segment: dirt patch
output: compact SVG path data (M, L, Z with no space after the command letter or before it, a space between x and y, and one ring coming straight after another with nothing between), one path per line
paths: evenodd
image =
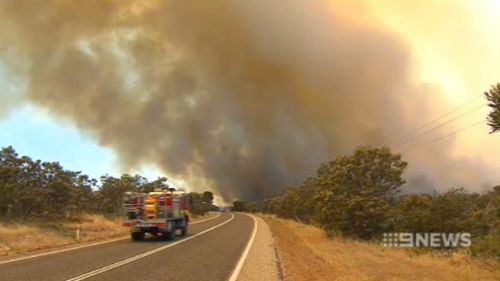
M328 238L321 229L291 221L266 216L264 217L275 237L275 242L282 258L284 270L284 280L300 281L323 280L410 280L500 280L500 263L473 258L459 253L449 257L437 256L430 254L422 254L416 255L404 249L391 249L382 247L381 245L351 241L338 238Z

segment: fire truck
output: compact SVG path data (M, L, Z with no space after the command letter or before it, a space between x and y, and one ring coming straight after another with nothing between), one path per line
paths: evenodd
M126 214L126 218L123 223L124 226L130 227L131 240L139 241L144 239L146 233L162 237L168 240L172 240L176 238L176 233L179 229L181 236L187 235L189 219L189 202L188 195L183 191L178 191L171 189L146 193L132 192L126 192L124 195L124 207Z

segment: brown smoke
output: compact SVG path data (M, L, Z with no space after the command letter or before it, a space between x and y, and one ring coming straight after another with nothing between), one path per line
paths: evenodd
M289 184L296 183L313 173L318 164L341 153L347 153L357 146L387 144L392 136L420 124L422 116L433 111L428 102L434 92L427 87L418 85L411 79L412 59L403 41L368 18L356 19L363 13L350 14L323 1L189 1L3 1L0 5L0 49L2 56L11 58L7 66L27 83L26 95L31 101L76 124L79 128L95 137L101 145L115 149L125 166L130 167L153 163L175 177L195 177L213 185L226 200L238 197L257 198L272 195ZM440 167L450 159L447 147L437 146L443 157L432 162L432 167ZM432 159L433 151L419 159ZM425 168L415 170L425 174Z

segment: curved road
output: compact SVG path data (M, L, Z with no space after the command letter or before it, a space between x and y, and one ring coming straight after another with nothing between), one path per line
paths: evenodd
M250 238L254 225L252 218L247 215L224 213L215 218L190 225L188 236L180 238L170 242L153 239L142 242L133 242L127 239L44 256L0 264L0 281L7 280L27 281L38 280L124 280L168 280L199 281L228 280L236 266Z

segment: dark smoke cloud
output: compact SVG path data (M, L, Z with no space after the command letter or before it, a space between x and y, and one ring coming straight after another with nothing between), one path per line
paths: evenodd
M0 49L4 57L12 58L6 66L27 82L26 96L32 102L77 125L80 129L96 138L100 144L116 151L126 168L155 163L171 176L194 182L192 188L206 188L195 184L211 185L227 200L239 197L254 199L272 195L290 184L297 183L313 173L318 164L341 153L348 153L358 145L389 144L391 135L402 133L401 128L415 128L421 116L434 110L428 102L434 93L431 88L413 83L411 59L407 46L398 37L374 23L362 23L321 1L200 1L171 1L3 1L0 6ZM416 159L432 161L432 169L450 161L448 148L437 146L444 155L439 161L432 158L432 153L419 155Z

